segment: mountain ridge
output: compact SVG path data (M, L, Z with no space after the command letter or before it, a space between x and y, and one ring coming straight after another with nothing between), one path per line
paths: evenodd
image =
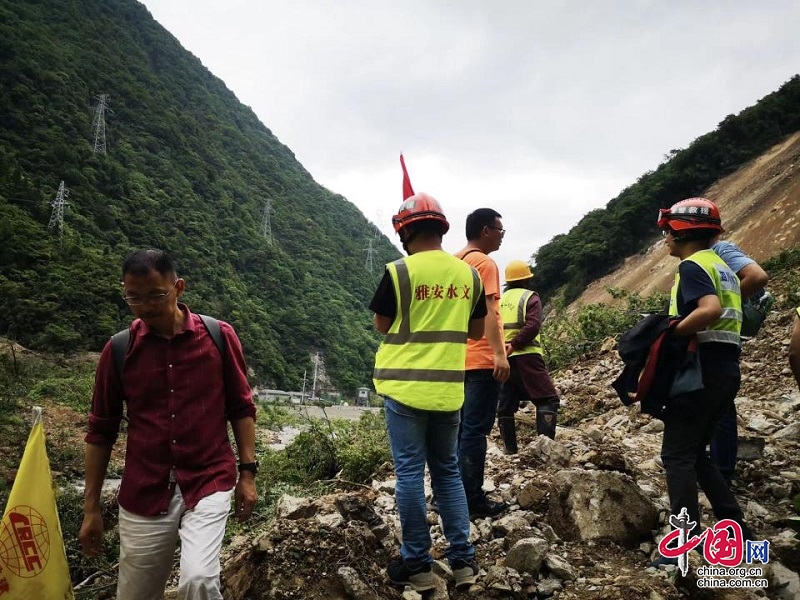
M246 106L153 18L143 5L132 0L4 1L0 1L0 249L0 332L34 349L65 352L101 349L108 337L131 319L119 293L120 267L126 253L139 247L160 247L172 253L187 284L186 300L193 309L229 321L240 335L255 384L299 390L304 372L312 369L310 357L320 351L335 386L348 394L370 381L373 357L379 341L366 309L381 273L365 269L364 248L371 238L375 265L397 259L399 252L351 202L318 184L296 158ZM107 122L107 155L93 153L90 102L100 93L111 96ZM71 193L64 215L63 243L49 226L50 204L62 179ZM265 212L270 207L271 236L262 235Z
M739 245L757 261L763 262L781 252L800 245L800 141L800 131L777 144L733 173L716 182L702 194L719 205L726 238ZM622 265L611 273L589 284L573 304L578 305L593 303L616 304L620 302L609 293L608 288L621 288L644 296L657 291L669 291L674 277L676 262L669 254L663 241L659 236L642 252L627 257Z

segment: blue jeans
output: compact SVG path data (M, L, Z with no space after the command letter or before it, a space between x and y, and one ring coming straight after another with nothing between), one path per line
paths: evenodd
M466 499L458 468L456 452L460 417L458 411L443 412L414 409L385 396L385 415L397 481L395 495L402 531L401 555L404 559L431 562L432 558L430 554L431 541L424 488L424 474L426 461L430 474L432 487L437 500L445 537L450 542L445 554L451 563L458 559L472 559L476 551L469 541L470 525Z
M465 371L465 401L461 411L461 425L459 434L458 453L459 467L468 503L472 503L481 499L484 494L482 489L487 448L487 437L490 433L494 424L502 384L493 378L491 369L477 369Z

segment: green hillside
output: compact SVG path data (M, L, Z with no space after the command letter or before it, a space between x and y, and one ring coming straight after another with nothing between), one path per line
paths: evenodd
M566 234L557 235L534 254L537 277L537 289L545 299L562 290L567 303L577 298L589 283L615 270L626 258L646 248L657 233L656 220L657 210L671 205L681 199L700 195L715 182L736 170L800 128L800 75L795 75L779 89L737 115L729 115L713 131L698 138L686 149L672 150L658 169L646 173L607 204L606 208L591 211Z
M134 0L0 0L0 333L35 349L70 352L101 349L109 335L129 322L129 312L120 297L120 264L130 249L160 246L174 255L187 285L186 302L195 310L229 320L239 332L257 384L298 389L312 351L321 351L334 384L347 392L369 381L376 343L367 304L381 274L364 269L366 237L371 225L352 203L318 185L292 154L234 95ZM107 154L94 153L93 107L101 93L110 97L106 134ZM56 228L48 228L53 200L62 179L69 191L61 242ZM376 265L397 258L399 252L381 235L374 245ZM272 244L260 233L266 200L271 200ZM387 196L387 207L400 200L399 181L397 194Z

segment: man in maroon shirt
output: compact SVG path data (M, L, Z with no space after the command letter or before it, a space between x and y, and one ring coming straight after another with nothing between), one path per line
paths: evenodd
M255 410L240 341L229 323L219 322L224 345L220 351L199 316L178 301L185 287L169 255L161 250L141 250L129 255L123 266L123 296L137 318L130 326L130 339L121 376L116 370L111 343L106 343L98 363L86 444L86 482L83 523L78 537L85 553L92 557L101 554L103 525L100 504L101 489L123 414L123 404L127 405L128 435L124 472L118 498L120 541L118 599L125 600L161 599L170 572L178 535L181 540L179 598L221 598L219 557L232 494L239 520L248 519L256 502ZM236 462L226 429L230 420L239 455L238 482Z

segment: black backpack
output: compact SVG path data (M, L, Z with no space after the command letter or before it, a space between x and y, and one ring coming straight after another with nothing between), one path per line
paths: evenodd
M126 328L113 335L111 338L112 352L116 371L121 382L125 358L130 342L130 329ZM224 361L225 355L225 342L221 332L219 321L212 317L206 315L198 314L202 322L206 328Z

